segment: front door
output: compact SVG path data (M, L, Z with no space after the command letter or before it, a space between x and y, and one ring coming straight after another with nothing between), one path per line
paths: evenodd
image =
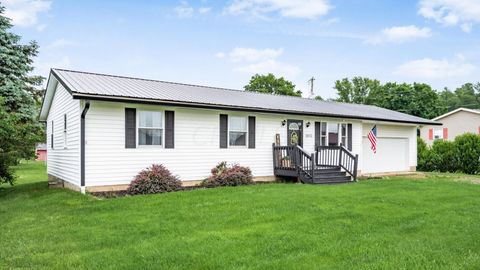
M287 120L287 135L288 145L293 145L298 144L299 146L303 146L303 120L294 120L291 119Z

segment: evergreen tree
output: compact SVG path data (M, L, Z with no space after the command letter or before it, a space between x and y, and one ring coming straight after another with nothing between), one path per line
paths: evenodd
M33 58L38 54L38 46L36 42L32 41L25 45L20 44L21 37L11 32L12 25L9 19L3 16L5 8L0 5L0 106L2 107L0 111L0 120L2 131L0 135L0 169L0 184L3 182L13 183L13 178L11 170L5 169L24 158L30 158L34 157L35 143L44 141L44 135L43 126L37 121L37 117L39 109L38 106L41 94L36 88L41 85L44 79L43 77L29 75L33 70Z

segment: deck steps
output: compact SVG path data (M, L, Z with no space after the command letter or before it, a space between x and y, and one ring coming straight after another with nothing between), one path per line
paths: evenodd
M313 175L313 179L311 180L312 184L333 184L348 183L352 182L352 177L348 175L345 171L342 171L340 167L335 167L333 168L319 168L315 169Z

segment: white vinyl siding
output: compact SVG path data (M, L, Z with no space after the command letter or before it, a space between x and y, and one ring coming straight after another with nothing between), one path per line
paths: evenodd
M74 99L61 84L58 84L47 119L47 173L76 185L80 186L80 101ZM65 115L67 115L67 128L65 131ZM53 131L53 146L51 140L52 131Z
M209 175L212 168L221 161L225 161L250 167L254 176L273 176L272 153L272 144L275 140L275 135L280 134L281 145L286 145L287 135L287 126L282 126L282 121L286 119L299 119L305 122L325 121L341 123L342 119L333 119L305 116L278 114L239 112L205 109L148 105L142 105L97 101L92 101L86 122L86 139L88 143L86 147L86 186L128 184L139 171L154 163L164 164L173 174L178 175L182 181L197 180L203 179ZM156 111L169 110L175 111L175 149L143 147L132 149L125 149L125 107L136 108L137 112L145 110L151 110ZM224 149L219 149L219 114L228 114L230 122L232 115L247 118L251 116L256 116L256 149L251 149L244 147L231 147ZM309 152L314 152L314 124L309 127L304 127L303 134L304 149ZM358 152L361 147L361 121L353 121L353 151Z
M361 137L363 146L361 152L358 152L359 156L359 168L362 174L373 173L377 173L404 171L409 170L409 167L416 166L417 160L416 129L418 128L414 125L390 124L377 124L377 154L379 151L386 152L385 154L377 155L372 152L369 147L365 149L366 140L368 133L375 124L376 123L364 123ZM398 158L402 158L405 157L405 164L400 164ZM376 164L373 166L369 165L372 160ZM403 145L406 147L400 147L397 145ZM397 163L397 165L393 165L393 163Z

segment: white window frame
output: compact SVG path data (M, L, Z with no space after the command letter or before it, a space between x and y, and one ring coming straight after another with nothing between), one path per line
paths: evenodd
M247 148L248 146L248 141L249 135L248 131L249 129L249 125L248 116L240 115L228 115L228 119L227 136L227 142L228 148ZM245 141L245 145L230 145L230 132L245 132L246 136ZM241 130L232 130L230 127L232 118L244 118L246 122L245 128L247 129L245 131Z
M164 148L165 140L165 115L164 110L160 110L144 109L141 110L137 109L136 122L136 144L138 148ZM150 127L140 127L140 118L141 112L153 112L160 113L161 115L161 145L143 145L139 143L139 138L140 138L139 134L139 130L142 129L160 129L157 127L154 128Z
M441 140L445 139L443 137L443 128L434 128L433 131L433 140ZM437 138L437 134L438 132L438 136Z
M343 146L348 149L348 123L345 123L343 122L338 124L340 124L340 133L339 131L340 138L339 143L342 143ZM345 135L343 132L343 125L345 128ZM343 138L345 138L345 143L343 143Z
M329 137L329 128L330 124L336 124L337 126L337 133L339 138L336 146L339 146L339 144L341 140L341 131L340 122L327 122L327 126L326 141L326 146L330 146Z
M343 122L325 121L320 121L320 146L322 142L322 138L325 138L325 145L323 146L329 146L329 135L328 137L329 131L329 125L336 124L338 127L338 142L336 146L340 146L340 143L342 143L342 138L345 137L345 142L344 147L348 149L348 125L352 123L347 122ZM326 133L324 137L322 134L322 124L325 123L326 125ZM343 134L342 129L342 125L345 125L345 134ZM353 129L353 124L352 127Z
M320 121L320 146L327 146L328 144L328 122L324 121ZM325 125L325 135L322 135L322 129L324 123ZM325 145L322 145L322 138L325 138Z

